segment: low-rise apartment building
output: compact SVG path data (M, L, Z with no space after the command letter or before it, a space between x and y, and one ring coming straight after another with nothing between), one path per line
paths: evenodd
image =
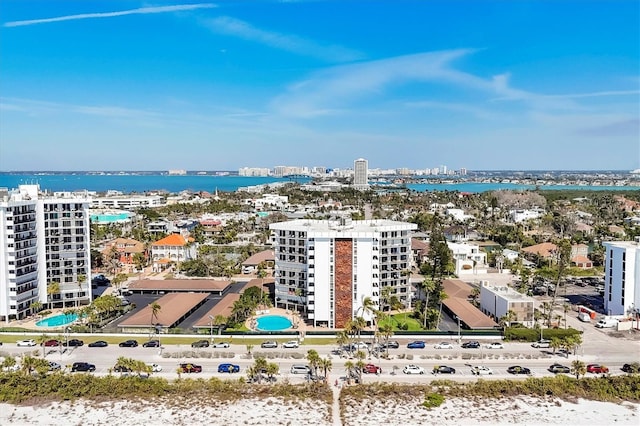
M498 321L510 311L515 312L515 319L511 322L520 323L527 327L534 327L534 319L535 299L519 292L505 285L493 285L483 281L480 288L480 307L483 312Z

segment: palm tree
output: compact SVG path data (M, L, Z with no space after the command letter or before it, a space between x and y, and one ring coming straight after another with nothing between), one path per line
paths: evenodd
M322 358L319 363L319 367L322 368L326 383L328 379L327 373L331 371L332 367L332 363L330 359L328 358Z
M426 300L423 306L424 310L423 320L424 320L423 324L423 328L427 329L427 317L426 313L429 307L429 301L431 293L435 290L437 284L433 281L425 278L420 287L425 293Z
M358 376L360 384L361 382L362 384L362 375L365 364L364 359L366 358L366 354L362 351L358 350L355 355L357 362L356 361L355 366Z
M212 322L212 326L216 326L218 330L218 335L220 335L223 327L222 326L227 324L227 319L225 316L218 314L213 318Z
M158 315L161 310L162 307L158 303L154 301L149 305L151 309L151 320L150 324L151 328L151 333L155 331L157 332L157 330L156 326L158 325L157 320L158 322ZM150 334L150 339L152 335L153 334Z
M556 337L552 337L549 345L553 350L553 354L555 354L557 349L563 347L563 342L560 338Z
M314 371L315 376L317 377L317 369L318 369L320 365L321 359L317 351L313 349L309 349L306 357L309 363L309 365Z
M580 376L584 376L586 373L586 367L585 363L579 360L573 360L571 370L578 380Z
M353 372L355 368L355 364L351 361L346 361L344 365L346 371L347 377L350 380L353 374Z
M570 305L565 303L566 304L563 304L564 319L565 329L567 329L567 313L570 311L571 307Z
M341 349L346 345L349 343L349 337L348 333L346 329L338 332L336 336L336 343L338 344L339 348L340 349Z
M50 310L51 308L53 296L53 295L61 293L60 292L60 283L56 281L53 281L47 284L47 292L48 306Z
M274 363L269 363L266 368L266 372L270 382L273 382L274 376L278 374L279 372L279 368L278 364Z
M78 307L80 302L80 294L82 291L82 285L86 282L87 278L87 276L83 274L81 274L77 276L78 290L78 295L76 299L76 307Z
M391 336L393 336L393 326L392 326L390 321L386 321L380 326L379 331L385 343L386 355L388 358L389 354L389 347L388 343Z
M35 301L30 304L30 309L33 315L34 314L35 314L42 310L43 306L42 302L38 301Z

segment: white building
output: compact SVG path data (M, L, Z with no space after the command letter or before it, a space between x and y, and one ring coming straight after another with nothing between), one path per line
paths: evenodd
M151 244L152 268L154 272L161 272L173 264L177 264L184 261L197 259L197 249L198 245L190 238L186 238L182 235L177 233L173 233Z
M451 250L455 268L455 274L458 275L483 273L487 273L487 256L485 252L481 250L478 245L465 242L463 243L456 243L447 241L448 249Z
M535 322L534 317L535 299L519 292L505 285L492 285L483 280L480 290L480 309L486 314L498 321L510 311L515 312L515 318L512 322L520 323L527 327L533 327Z
M640 242L622 241L614 242L603 242L605 249L605 281L604 306L605 312L609 315L636 315L640 314Z
M365 190L369 188L368 179L368 161L362 158L361 158L354 161L354 170L353 185L355 189L363 189Z
M59 307L90 303L91 299L90 276L90 224L89 211L90 199L77 193L67 198L58 198L40 191L39 185L20 185L17 190L0 189L0 319L6 321L24 318L32 313L31 303L39 302ZM52 295L48 301L47 285L55 282L59 283L60 292Z
M280 210L288 207L288 196L283 196L275 194L263 194L261 198L257 198L245 199L244 203L253 207L257 210Z
M145 208L160 207L165 205L164 199L159 195L131 195L133 196L115 195L117 196L95 197L91 199L91 208L98 209L106 209L110 208L114 209L133 210L139 208Z
M519 223L524 222L530 220L537 219L543 216L546 212L542 209L515 209L509 211L509 217L513 223Z
M409 305L411 297L411 286L408 273L411 267L411 231L417 228L416 224L386 220L374 220L352 221L349 217L335 220L313 220L303 219L271 224L270 228L275 235L275 293L277 306L301 311L307 323L332 328L343 328L347 322L356 316L362 316L370 323L373 319L372 312L362 312L363 300L369 296L374 303L374 308L379 309L381 289L387 286L392 288L391 293Z

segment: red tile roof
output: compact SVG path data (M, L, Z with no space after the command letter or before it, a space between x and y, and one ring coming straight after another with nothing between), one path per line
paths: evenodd
M184 246L188 243L183 236L179 234L172 234L162 239L157 241L152 244L154 246Z
M208 293L170 293L155 301L161 308L156 317L152 319L152 310L150 305L148 305L125 320L118 324L118 327L150 327L152 322L167 327L172 327L185 315L194 307L199 304L205 299L210 296Z
M275 257L274 250L265 250L251 256L242 263L242 265L247 266L256 266L263 262L275 262Z

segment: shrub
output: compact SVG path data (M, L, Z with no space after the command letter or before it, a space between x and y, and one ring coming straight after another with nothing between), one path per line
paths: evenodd
M444 396L438 393L430 393L426 395L426 398L422 405L428 409L434 408L439 406L443 403L445 399Z
M504 336L505 340L514 341L534 342L540 339L540 331L536 329L524 328L514 328L510 327L505 329ZM582 333L575 329L570 328L568 329L543 329L543 338L550 340L554 337L560 338L561 339L565 337Z

